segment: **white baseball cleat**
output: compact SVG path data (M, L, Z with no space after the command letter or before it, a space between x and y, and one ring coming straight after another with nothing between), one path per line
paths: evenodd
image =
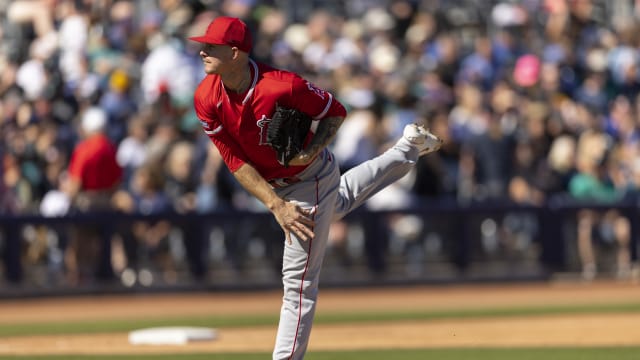
M421 125L414 124L410 124L405 126L403 133L403 137L409 141L412 145L416 146L419 150L419 154L420 156L428 154L435 151L439 150L443 143L443 141L435 135Z

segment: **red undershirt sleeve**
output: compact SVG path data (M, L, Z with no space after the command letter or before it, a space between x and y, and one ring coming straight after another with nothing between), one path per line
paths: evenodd
M214 144L218 149L225 163L231 172L234 172L244 164L248 162L246 157L240 147L228 133L223 129L215 135L209 135L209 137Z
M218 149L225 163L231 172L234 172L244 164L248 163L248 159L241 147L226 130L220 120L209 112L205 108L196 98L194 101L194 107L197 115L200 120L202 126L205 133Z

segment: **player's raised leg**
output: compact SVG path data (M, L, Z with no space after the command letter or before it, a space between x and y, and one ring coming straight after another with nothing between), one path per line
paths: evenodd
M415 164L419 157L439 150L442 144L442 140L420 125L410 124L405 127L402 137L389 149L382 154L351 169L341 176L339 193L334 220L338 220L362 204L372 196L382 189L400 179L408 173Z

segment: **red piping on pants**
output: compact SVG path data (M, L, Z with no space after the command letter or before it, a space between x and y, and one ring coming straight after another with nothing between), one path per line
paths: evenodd
M290 360L292 359L295 351L297 339L301 322L302 310L303 286L309 263L312 246L312 242L313 238L309 239L309 251L307 255L307 259L305 264L305 268L301 279L301 283L299 293L299 309L298 320L297 324L296 331L294 338L293 347L289 359ZM319 201L319 181L317 176L315 177L316 185L316 199L315 210L313 214L312 220L315 220L315 216L317 212L317 209Z

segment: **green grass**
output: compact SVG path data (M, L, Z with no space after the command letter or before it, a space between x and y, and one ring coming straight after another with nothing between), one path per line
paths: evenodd
M278 319L277 314L254 316L212 316L190 317L172 317L136 319L116 319L89 321L59 322L0 324L0 337L30 335L75 334L126 332L141 328L164 326L242 327L257 326L276 326ZM621 313L640 312L640 303L635 303L597 305L547 306L453 310L415 311L392 311L373 313L366 312L318 314L314 323L321 324L359 323L420 320L432 320L466 318L508 317L519 316L536 316L566 314L610 313Z
M464 360L600 360L604 359L627 360L640 360L640 346L636 347L566 347L544 348L467 348L451 349L447 348L408 350L320 351L307 353L305 360ZM373 322L423 320L436 321L446 319L556 315L569 314L622 313L640 312L640 303L634 303L568 306L540 306L454 310L412 311L389 311L381 313L319 313L316 319L316 324L362 323ZM25 324L0 324L0 347L2 343L1 337L27 335L68 334L108 332L122 332L145 327L160 326L196 326L221 327L277 326L277 314L269 316L218 316L196 317L170 317L146 319L114 319L90 321L78 321L62 323L52 322ZM124 355L102 355L0 356L0 359L33 360L228 360L262 360L271 358L270 353L210 353L202 354Z
M467 349L436 349L414 350L387 350L365 351L331 352L309 352L304 360L426 360L430 359L445 360L551 360L636 360L640 358L640 347L590 347L588 348L514 348L505 349L491 348ZM0 359L67 360L161 360L263 360L272 358L269 353L249 353L245 354L177 354L120 356L111 355L105 356L68 355L62 356L0 356Z

